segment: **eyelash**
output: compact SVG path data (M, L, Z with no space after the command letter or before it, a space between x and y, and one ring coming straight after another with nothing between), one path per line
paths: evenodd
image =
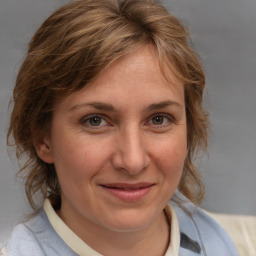
M155 128L159 129L167 127L173 123L174 123L175 120L174 119L171 115L162 113L157 113L150 117L150 121L149 119L148 123L152 122L153 122L154 117L155 118L159 118L159 117L164 121L160 124L154 124L152 123L152 124Z
M99 114L92 114L90 115L89 115L83 118L82 119L81 121L82 125L85 125L89 127L94 127L96 129L102 127L101 123L103 119L107 124L109 122L105 120L107 119L103 116ZM90 124L87 122L89 122L94 118L99 118L100 120L100 124L99 126Z
M90 128L97 129L101 128L102 127L111 126L106 117L100 114L91 114L81 119L80 123ZM157 113L153 115L152 115L146 123L146 125L149 125L154 127L155 128L159 129L167 127L176 121L175 120L171 115L163 113ZM98 118L100 122L99 125L92 125L92 123L88 123L94 118ZM154 118L159 118L159 117L164 121L160 124L154 124L153 121ZM103 124L102 126L102 121L106 122L106 124Z

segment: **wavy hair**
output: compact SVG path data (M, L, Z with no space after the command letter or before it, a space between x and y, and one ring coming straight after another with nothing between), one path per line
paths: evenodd
M148 44L154 45L158 54L161 68L164 75L168 78L168 70L174 66L175 70L172 70L184 84L187 125L188 154L185 162L182 176L178 188L184 195L197 204L201 201L204 195L204 187L198 171L193 162L195 154L201 149L205 150L207 145L207 135L208 119L202 105L203 93L205 85L205 77L197 55L188 44L188 32L181 22L172 15L161 5L157 2L152 0L128 0L124 1L112 0L97 1L93 0L78 0L65 5L53 13L40 27L30 41L27 54L18 74L12 98L13 106L7 138L7 144L16 146L17 159L26 159L19 172L25 179L26 195L31 206L35 211L39 206L35 195L40 194L44 198L49 198L56 209L60 206L60 188L54 165L45 163L38 157L33 143L50 131L53 110L56 105L67 96L82 89L96 78L112 63L122 56Z

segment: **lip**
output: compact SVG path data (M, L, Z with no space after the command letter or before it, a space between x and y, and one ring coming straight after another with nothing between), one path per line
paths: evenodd
M116 183L102 184L101 187L106 191L112 195L124 201L136 201L140 200L146 196L150 191L155 184L153 183L143 182L133 184L127 183Z

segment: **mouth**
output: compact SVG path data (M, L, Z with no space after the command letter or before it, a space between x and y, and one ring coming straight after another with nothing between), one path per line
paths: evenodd
M124 201L136 201L140 200L146 196L148 194L155 184L153 183L143 182L133 184L127 183L116 183L102 184L101 186L102 188L113 196Z

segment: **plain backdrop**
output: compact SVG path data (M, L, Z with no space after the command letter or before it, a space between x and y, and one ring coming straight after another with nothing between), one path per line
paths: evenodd
M206 196L202 206L208 210L217 212L256 215L256 209L256 169L256 53L256 0L166 0L162 1L172 13L182 20L189 29L191 34L191 43L200 56L205 69L207 81L206 96L206 107L210 114L211 124L209 151L209 155L204 155L198 162L206 187ZM6 241L12 227L24 217L30 210L25 198L22 182L14 177L18 169L14 149L7 149L5 143L10 111L8 107L17 72L26 52L28 42L35 31L54 9L69 1L57 0L0 0L0 206L0 245Z

